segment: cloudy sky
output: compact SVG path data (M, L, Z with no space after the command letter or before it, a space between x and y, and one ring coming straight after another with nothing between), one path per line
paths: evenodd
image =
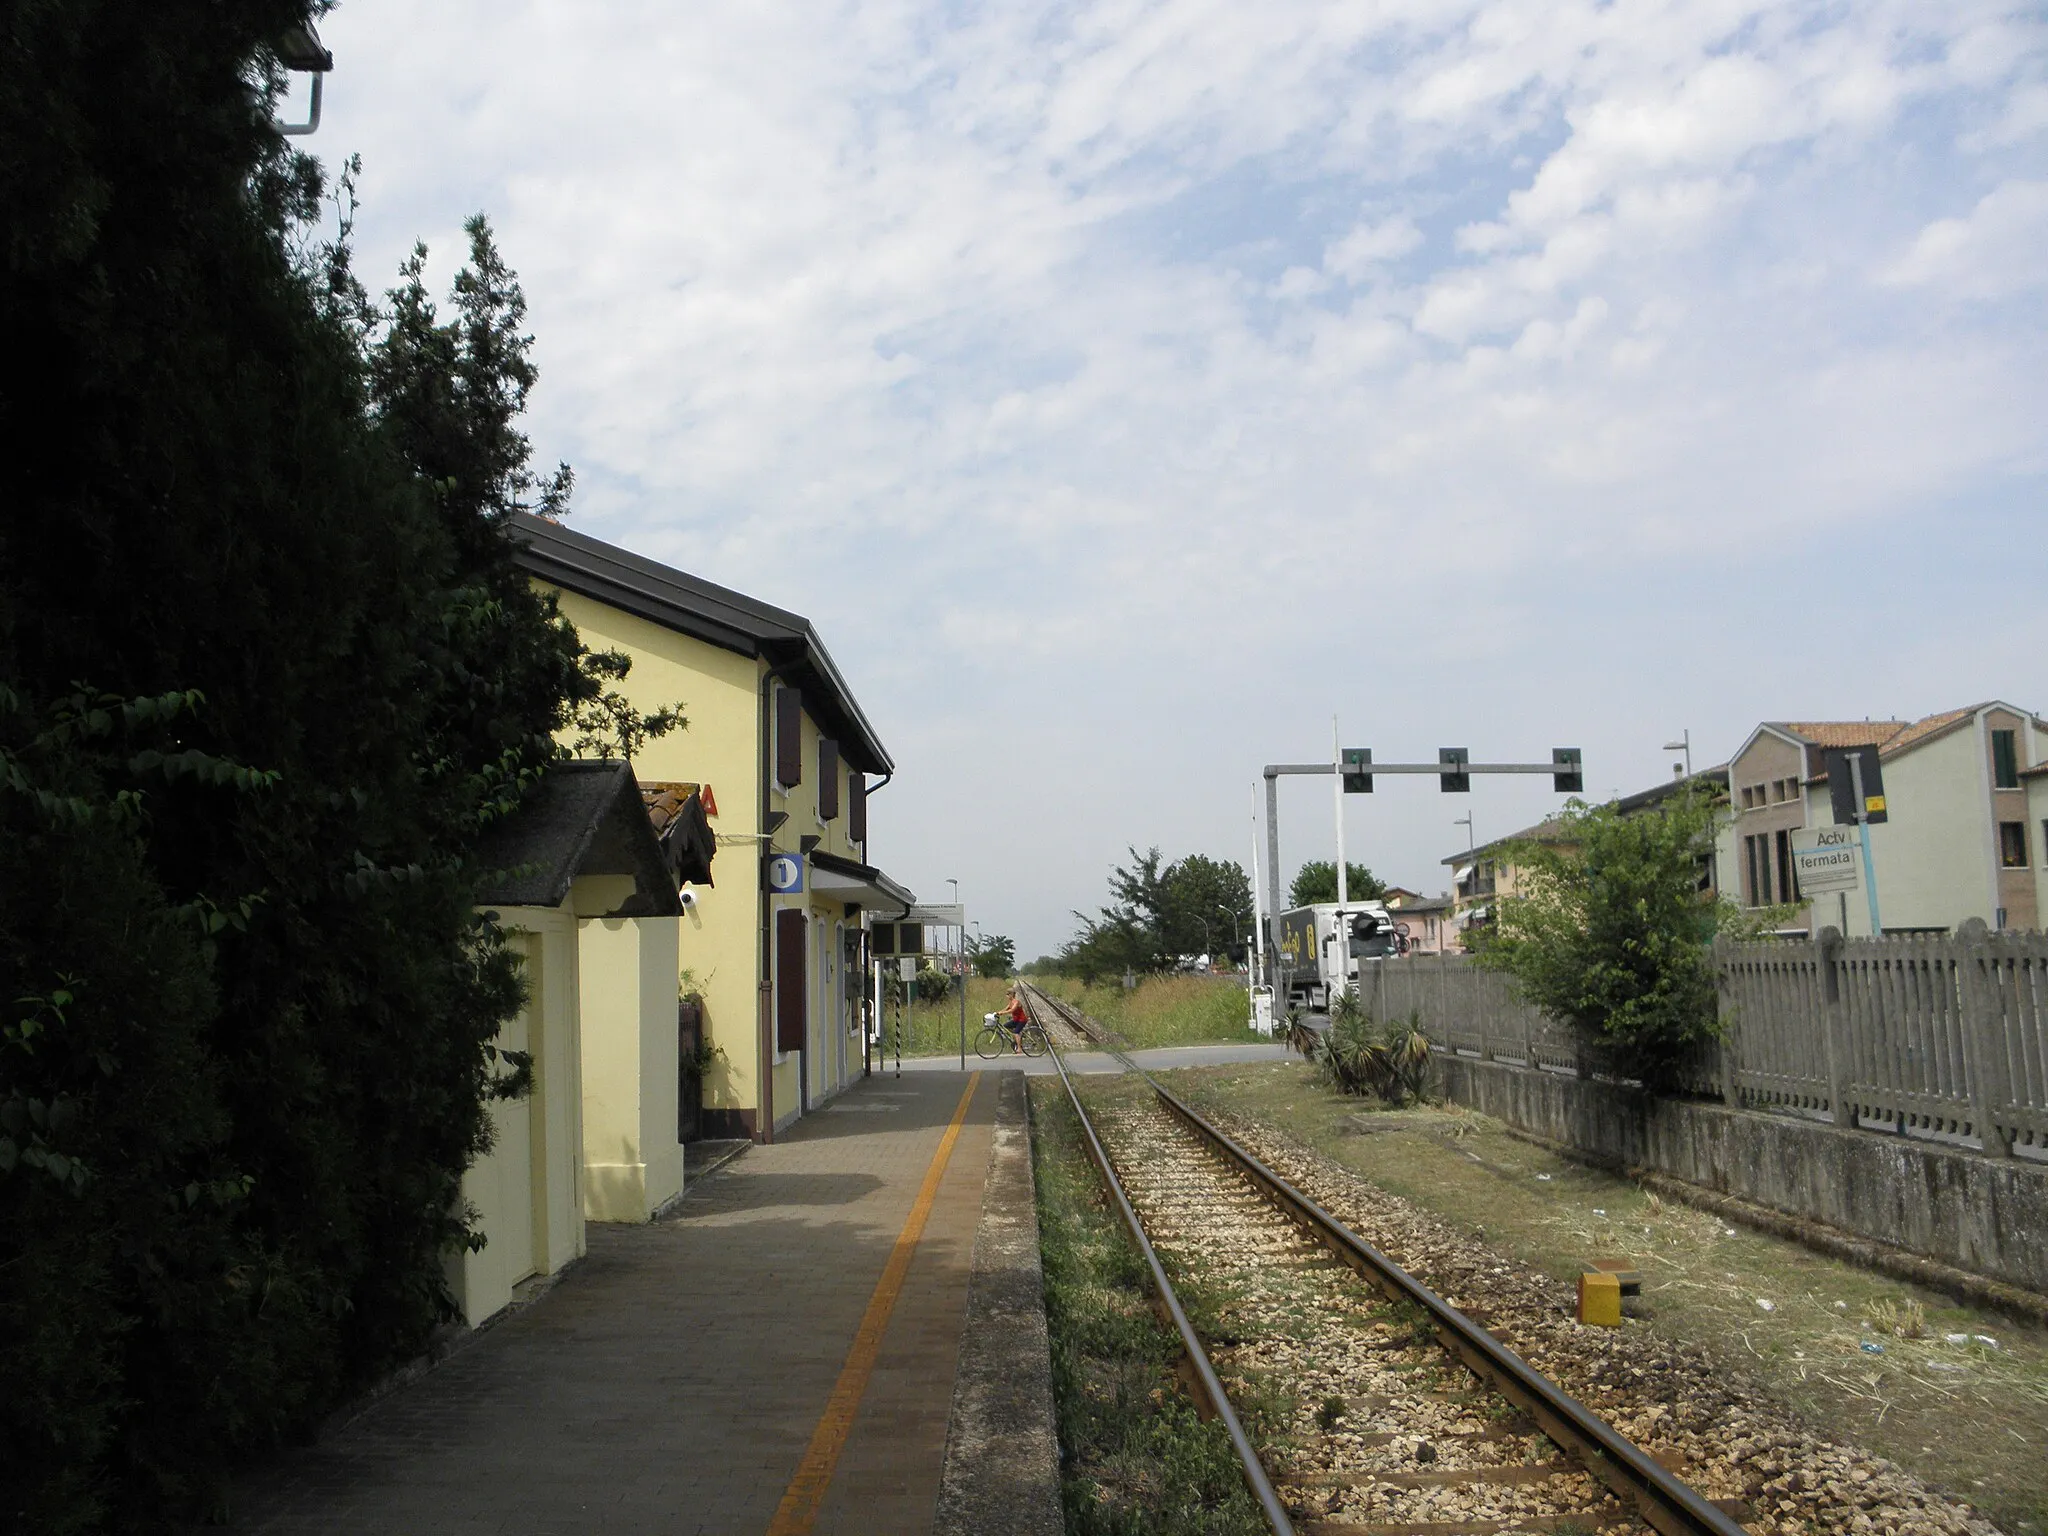
M957 877L974 916L1031 955L1057 946L1127 844L1249 860L1259 766L1327 755L1332 725L1385 761L1461 744L1495 761L1583 746L1591 791L1640 789L1669 774L1663 743L1690 729L1700 763L1724 760L1758 719L1914 715L1994 696L2048 710L2048 21L2031 5L1921 0L1427 0L800 5L346 0L321 28L337 59L316 151L363 154L362 270L387 273L416 236L452 257L465 214L486 210L527 289L542 376L531 425L539 457L578 469L575 527L811 616L900 764L873 812L878 861L931 898ZM1411 779L1350 803L1352 853L1399 883L1440 890L1468 808L1484 841L1554 807L1547 781L1482 780L1469 798ZM1285 869L1333 845L1324 781L1283 788Z

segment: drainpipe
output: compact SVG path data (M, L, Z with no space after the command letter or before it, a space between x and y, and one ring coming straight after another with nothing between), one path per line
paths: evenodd
M761 972L758 981L757 1053L758 1113L755 1141L768 1145L774 1142L775 1115L773 1089L774 1054L773 981L773 935L770 894L757 864L758 920ZM758 755L757 826L761 831L764 857L768 850L773 741L773 685L784 676L783 667L770 665L762 674L758 707Z

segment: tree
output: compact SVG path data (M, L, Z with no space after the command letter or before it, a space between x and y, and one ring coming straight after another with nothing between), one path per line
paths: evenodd
M156 1530L218 1508L228 1464L296 1433L420 1348L449 1313L442 1263L466 1233L459 1178L488 1140L484 1100L505 1088L492 1040L521 995L514 957L475 916L471 847L556 757L555 734L604 690L573 631L516 566L503 527L516 510L562 511L567 474L533 475L519 420L533 376L518 287L478 219L446 322L427 300L415 260L381 312L353 277L344 233L318 240L322 176L253 110L243 83L277 84L268 42L309 11L303 0L223 0L198 12L101 0L21 11L0 57L0 420L10 443L10 514L0 521L0 1145L0 1520L51 1531Z
M1288 900L1291 907L1334 903L1339 899L1334 861L1314 860L1304 864L1297 873L1290 888ZM1364 865L1347 861L1348 895L1352 900L1377 900L1384 895L1387 886Z
M1181 955L1219 952L1232 946L1249 924L1252 905L1248 880L1241 866L1193 854L1162 869L1160 849L1153 847L1141 855L1133 846L1130 865L1113 868L1110 879L1111 903L1092 918L1076 912L1081 928L1061 951L1060 962L1066 972L1089 980L1130 972L1147 973L1169 969Z
M1722 913L1700 891L1701 858L1712 848L1717 813L1709 796L1688 791L1652 810L1624 817L1613 804L1591 807L1577 800L1567 805L1557 842L1514 844L1502 856L1517 869L1517 892L1499 901L1496 930L1475 961L1510 974L1523 997L1575 1031L1602 1064L1659 1092L1673 1088L1699 1047L1717 1028L1715 980L1709 949Z
M970 941L969 956L975 975L985 978L1006 978L1013 974L1016 968L1014 940L1005 935L997 934Z

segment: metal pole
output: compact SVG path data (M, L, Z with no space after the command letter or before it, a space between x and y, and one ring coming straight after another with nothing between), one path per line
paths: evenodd
M1863 872L1873 939L1882 937L1879 900L1870 839L1867 802L1865 797L1860 751L1851 751L1848 756L1864 868Z
M1252 824L1253 844L1251 866L1254 901L1252 932L1253 944L1247 955L1248 1007L1252 1020L1256 1024L1257 1014L1254 990L1262 984L1264 969L1264 945L1261 936L1264 930L1264 906L1258 844L1259 821L1258 790L1255 784L1252 789Z
M1266 954L1268 967L1267 984L1278 989L1280 872L1277 820L1277 771L1269 767L1264 774L1266 823L1268 888L1272 894L1267 913Z
M965 944L966 931L963 913L963 923L957 931L956 952L960 991L960 1070L965 1071L965 1054L967 971Z
M896 1035L896 1060L895 1075L900 1078L902 1061L901 1052L902 1036L905 1026L914 1016L915 992L915 964L913 960L911 972L906 982L905 989L907 1001L899 1010L899 1020Z
M1332 772L1336 846L1337 909L1334 923L1340 984L1346 990L1351 985L1350 938L1348 919L1348 867L1344 831L1344 800L1341 741L1337 718L1333 714L1332 723L1333 754ZM1333 994L1328 1001L1333 1008L1335 999Z

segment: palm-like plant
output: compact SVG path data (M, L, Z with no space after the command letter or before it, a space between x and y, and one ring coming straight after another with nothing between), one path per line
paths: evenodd
M1428 1068L1430 1045L1414 1018L1384 1025L1373 1019L1349 988L1333 999L1328 1030L1318 1038L1310 1055L1333 1084L1346 1093L1373 1096L1397 1107L1420 1096Z

